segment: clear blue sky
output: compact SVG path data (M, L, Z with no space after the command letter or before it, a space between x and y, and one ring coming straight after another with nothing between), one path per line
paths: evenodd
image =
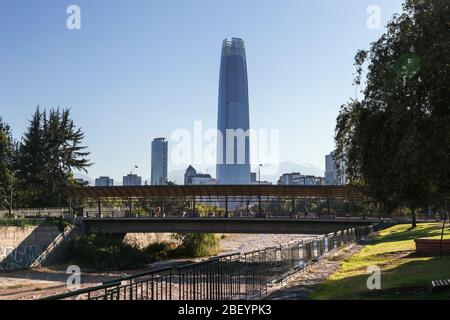
M356 93L353 87L353 57L358 49L364 49L381 34L388 19L401 10L401 0L315 0L132 0L69 0L0 0L0 114L13 128L16 137L21 136L35 107L71 107L75 123L83 128L94 165L89 170L89 176L109 175L119 180L135 163L140 167L136 172L146 179L150 177L150 141L157 136L169 137L176 128L192 129L195 120L203 121L206 127L216 127L218 81L221 44L224 38L232 36L243 38L246 44L249 82L251 128L280 129L280 160L285 161L299 161L324 169L324 155L332 150L335 120L340 106ZM81 7L81 30L67 30L66 25L66 9L71 3ZM366 11L371 4L381 7L382 28L378 30L367 29L366 22L369 16ZM169 171L179 169L169 165Z

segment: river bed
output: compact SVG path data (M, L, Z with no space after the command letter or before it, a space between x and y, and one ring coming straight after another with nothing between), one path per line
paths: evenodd
M66 282L69 276L66 272L67 266L60 265L49 268L39 268L32 270L27 270L3 273L0 273L0 300L11 299L37 299L67 291ZM312 236L285 234L226 234L221 241L221 254L233 252L248 252L265 248L276 246L310 238ZM81 273L81 287L91 287L116 278L145 271L142 269L138 270L99 272L85 271ZM179 263L185 263L186 259L163 261L149 265L147 269L158 268ZM200 259L189 259L189 261L196 261Z

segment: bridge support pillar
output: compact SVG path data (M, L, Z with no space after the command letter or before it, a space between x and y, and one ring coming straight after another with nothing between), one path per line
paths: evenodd
M262 213L261 202L261 196L258 196L258 215L260 218Z
M130 197L129 202L129 216L132 217L132 197Z
M346 212L347 210L346 214L347 212L347 216L350 220L351 217L351 214L349 209L349 205L347 201L346 202Z
M228 198L226 195L225 200L225 217L228 218Z
M330 200L328 196L327 198L327 213L329 217L330 215Z
M102 215L102 210L101 203L101 199L98 199L98 217L100 217L101 219Z
M248 219L249 215L249 202L251 201L247 200L246 203L246 216Z
M290 216L290 218L293 218L295 214L295 198L292 198L292 208Z

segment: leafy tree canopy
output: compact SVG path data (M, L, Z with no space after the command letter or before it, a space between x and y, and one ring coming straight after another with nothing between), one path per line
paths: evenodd
M363 85L363 99L353 100L341 107L336 126L336 159L346 159L347 173L352 183L358 185L378 200L394 207L399 205L410 207L415 222L415 210L433 205L442 206L449 197L450 189L450 32L450 2L446 0L407 0L403 6L403 12L392 19L387 27L387 31L366 51L359 51L355 57L356 75L354 85Z

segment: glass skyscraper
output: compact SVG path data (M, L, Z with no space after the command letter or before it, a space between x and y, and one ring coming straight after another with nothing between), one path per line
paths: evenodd
M151 148L151 185L164 185L167 183L168 157L168 141L164 138L157 138L152 141Z
M218 127L217 158L216 175L218 184L250 184L250 154L248 130L249 130L249 108L248 87L246 59L244 41L238 38L232 38L231 40L227 39L223 40L220 69L218 111Z

